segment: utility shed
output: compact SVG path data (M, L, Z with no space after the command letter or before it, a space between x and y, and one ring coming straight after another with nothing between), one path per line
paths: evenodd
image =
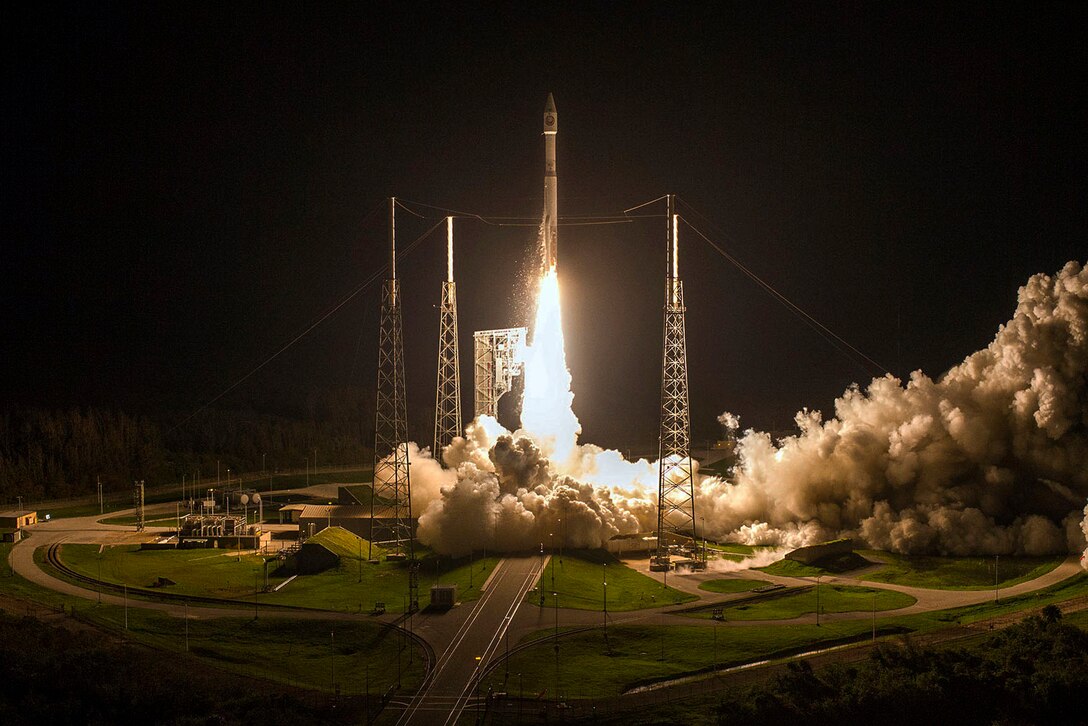
M37 512L32 510L8 510L0 513L0 541L7 542L19 542L25 535L24 528L37 523Z
M793 560L805 564L809 564L827 557L849 554L853 551L853 539L845 538L814 545L798 548L785 555L785 559Z
M442 609L450 609L456 604L457 592L457 586L453 584L444 585L440 584L436 584L431 587L431 607Z
M296 556L297 570L299 574L313 574L327 570L337 566L340 561L340 557L325 546L318 538L314 537L302 544Z

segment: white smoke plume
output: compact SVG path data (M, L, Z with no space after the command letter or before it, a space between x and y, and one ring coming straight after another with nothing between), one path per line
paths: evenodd
M1088 505L1086 505L1083 511L1084 517L1080 524L1081 534L1088 546ZM1082 552L1080 563L1083 569L1088 570L1088 547L1087 545L1083 553Z
M1088 270L1071 261L1056 275L1035 274L1020 290L1017 310L989 345L935 380L917 370L905 384L890 375L874 379L865 389L853 385L835 403L835 416L825 421L819 411L797 413L798 434L776 443L765 433L746 431L739 441L735 480L697 476L696 514L708 538L790 548L845 535L877 548L906 553L978 554L1079 552L1085 545L1088 516L1078 512L1088 487ZM445 471L423 453L413 459L412 479L420 540L442 552L461 554L474 549L533 550L540 546L601 547L612 535L651 530L656 526L657 465L651 462L627 462L617 452L571 441L571 420L563 411L562 437L552 431L507 431L491 418L479 418L444 453ZM731 414L722 426L737 423Z
M720 573L735 572L755 568L764 567L780 560L794 548L790 547L777 547L757 550L749 556L736 560L722 558L714 559L708 559L707 571Z
M839 535L853 536L875 547L905 553L932 552L958 555L1004 553L1036 554L1079 551L1085 541L1072 525L1076 518L1064 490L1081 500L1088 495L1088 271L1071 261L1055 276L1035 275L1020 290L1015 316L1000 328L993 342L936 380L916 371L905 385L891 376L874 379L865 391L854 386L835 402L835 417L825 422L819 412L801 411L795 418L800 433L775 445L767 434L748 431L738 444L740 463L735 483L704 481L696 505L706 516L708 535L757 542L808 542Z
M722 427L725 438L730 438L734 436L739 427L739 416L727 411L725 411L717 417L717 421Z

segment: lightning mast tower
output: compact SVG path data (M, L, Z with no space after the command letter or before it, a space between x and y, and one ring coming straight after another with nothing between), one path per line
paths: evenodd
M692 466L690 454L690 419L686 347L685 318L682 283L678 274L678 216L675 212L675 198L671 194L667 196L668 237L666 293L665 297L660 427L659 432L659 484L657 550L651 562L651 571L666 571L671 568L670 540L691 537L693 548L696 540Z
M453 274L453 216L447 218L447 280L442 283L440 310L434 444L433 450L435 458L441 461L441 452L461 431L461 405L459 371L458 327L457 316L456 289Z
M383 285L383 300L380 325L377 373L373 480L371 503L371 527L368 558L372 558L374 541L389 549L388 559L414 561L414 530L411 507L405 383L402 332L402 311L396 271L395 220L396 201L392 196L389 200L389 228L390 276Z
M136 512L136 532L143 532L145 529L145 484L144 480L139 480L134 482L134 504Z

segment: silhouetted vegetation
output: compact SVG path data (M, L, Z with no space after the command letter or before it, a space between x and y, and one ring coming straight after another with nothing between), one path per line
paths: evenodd
M150 485L180 481L181 475L215 477L217 460L224 476L229 467L235 474L270 469L300 469L313 464L316 448L318 465L369 463L373 410L361 389L350 389L312 396L300 419L250 411L208 410L179 426L185 415L163 416L161 420L114 411L90 408L55 411L22 408L0 414L0 503L13 503L20 495L25 502L94 494L99 476L106 491L128 490L134 480L143 479Z
M764 685L719 702L716 719L723 724L807 723L812 724L873 723L891 724L944 723L975 724L1004 723L1050 723L1075 724L1087 722L1084 697L1088 690L1088 633L1062 622L1060 610L1050 605L1040 614L995 634L981 646L970 650L917 648L909 642L879 646L861 665L833 666L816 672L804 661L789 664L788 671Z
M344 704L335 709L329 698L288 689L208 668L176 654L164 654L133 645L123 645L106 640L102 634L46 625L33 618L16 618L0 614L0 723L10 726L29 724L114 724L133 723L189 725L259 724L266 726L362 722L362 713Z

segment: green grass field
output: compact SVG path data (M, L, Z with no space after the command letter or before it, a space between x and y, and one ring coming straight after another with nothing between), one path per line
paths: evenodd
M563 555L553 554L541 581L545 594L545 606L552 607L555 603L554 593L558 593L558 607L586 610L602 610L604 606L604 590L607 589L608 611L627 611L653 607L668 603L683 603L697 598L695 596L670 588L666 589L657 581L632 569L605 551L599 549L567 551ZM534 588L527 596L526 602L539 604L539 591Z
M767 581L741 578L730 578L728 579L719 579L706 581L699 584L699 589L711 592L727 594L728 593L748 592L756 588L769 584Z
M838 613L876 610L878 612L898 609L914 604L917 599L896 591L844 585L821 585L819 595L820 613ZM779 620L790 619L816 612L817 596L815 587L725 608L722 613L727 620ZM709 614L700 611L697 615L705 617Z
M61 559L74 570L107 582L145 588L150 587L162 576L176 583L160 589L164 592L252 601L255 589L263 588L265 557L217 549L167 550L140 550L135 545L101 548L97 545L64 545L61 549ZM258 593L258 603L298 606L344 612L368 612L379 602L384 602L389 612L403 611L408 589L408 567L403 563L382 561L374 564L358 559L354 535L345 532L353 540L344 546L349 552L342 556L340 566L319 574L299 576L276 592ZM417 554L421 557L420 606L429 605L429 588L437 568L442 584L457 584L460 601L470 601L479 598L481 586L497 563L497 557L453 560L438 558L425 550ZM277 573L280 562L273 560L268 565L268 585L273 588L287 580L288 573ZM361 556L368 556L365 544Z
M758 660L776 653L799 651L844 639L853 638L871 631L871 622L836 623L835 627L799 626L753 626L749 627L709 626L636 626L626 625L609 627L607 643L603 630L599 629L559 639L559 695L566 698L599 697L619 694L636 684L674 677L702 670ZM520 674L527 696L546 692L546 698L554 697L557 678L553 641L545 629L525 639L544 637L540 644L512 655L509 669L512 674ZM519 684L515 676L504 684L504 666L494 670L485 681L496 690L516 692Z
M560 650L559 693L570 698L616 695L635 685L702 671L817 649L836 643L864 639L873 631L873 621L866 618L813 625L766 625L662 626L646 625L609 627L607 644L601 628L559 639ZM893 633L928 632L954 625L983 621L994 616L1034 609L1088 593L1088 573L1081 573L1053 587L1000 601L916 615L877 617L876 626L879 637ZM522 644L542 637L538 644L513 654L509 668L511 680L504 683L505 666L496 667L484 681L496 689L516 693L519 685L513 674L520 674L526 696L546 692L547 697L554 697L556 680L555 657L550 630L541 630L522 639Z
M884 567L878 571L864 576L860 579L870 581L937 589L976 590L992 589L995 583L994 570L995 558L963 557L909 556L877 551L862 551L863 555L870 560L883 563ZM998 572L1000 587L1006 587L1036 578L1051 571L1064 560L1064 556L1026 557L1001 556L998 563Z
M191 615L188 624L188 651L212 665L246 675L318 690L333 690L333 677L344 695L364 693L368 679L372 694L382 692L397 683L399 660L400 682L403 692L414 690L422 679L422 659L414 644L395 632L366 621L337 621L276 617L199 619ZM79 611L80 619L123 633L128 638L167 651L185 651L186 624L184 619L132 607L128 608L128 631L124 630L125 608L103 605Z

